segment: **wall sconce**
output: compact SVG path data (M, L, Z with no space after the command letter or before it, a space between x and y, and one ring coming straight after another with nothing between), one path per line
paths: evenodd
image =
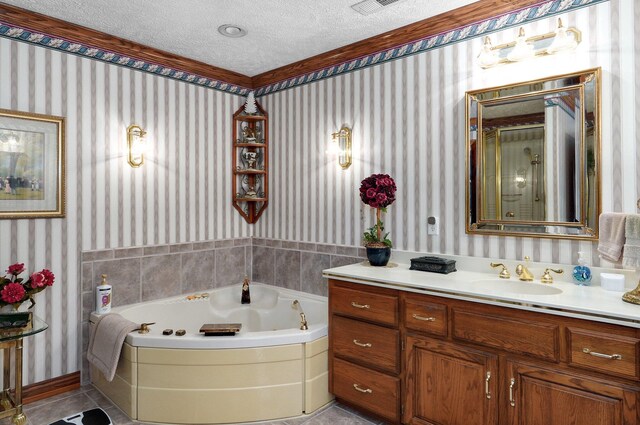
M575 49L581 41L581 31L574 27L564 28L562 20L558 18L558 25L556 31L530 37L526 37L523 27L519 28L518 35L515 41L493 46L489 37L485 37L483 47L477 58L478 64L483 68L489 68L501 64L511 63L525 60L537 56L549 55L561 52Z
M128 155L128 162L130 166L136 168L141 166L144 162L144 156L146 145L146 133L139 125L130 125L127 129Z
M348 169L352 162L352 142L351 129L344 124L339 131L332 134L332 147L331 151L337 153L338 162L342 169Z

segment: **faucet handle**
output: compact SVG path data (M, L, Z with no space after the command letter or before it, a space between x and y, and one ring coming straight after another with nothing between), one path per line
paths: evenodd
M138 333L143 334L149 333L150 330L149 327L150 326L155 324L155 322L150 322L152 323L142 323L140 324L140 328L138 329Z
M542 283L549 284L553 283L553 278L551 274L550 273L551 271L558 274L562 274L563 273L563 269L558 269L546 268L540 280L541 282Z
M506 267L503 263L490 263L490 266L493 268L499 267L501 266L502 268L499 274L499 276L500 278L509 279L511 276Z

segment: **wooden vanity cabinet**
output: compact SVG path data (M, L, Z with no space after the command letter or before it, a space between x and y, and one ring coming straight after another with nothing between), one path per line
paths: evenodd
M498 424L498 400L497 393L498 357L494 354L430 338L407 336L406 345L404 415L403 422L416 425L433 424L463 425L474 424Z
M505 409L507 419L503 423L511 425L554 425L577 424L602 425L638 425L637 406L640 394L639 390L622 384L605 380L592 378L579 374L551 369L539 365L518 361L507 361L508 395L508 404Z
M399 300L397 291L388 289L371 287L333 280L329 280L329 390L341 401L391 423L400 423L401 379L401 341L399 327Z
M330 326L330 388L338 399L392 423L423 425L640 425L640 329L511 308L331 280L329 284ZM359 347L353 340L372 344L368 348ZM375 347L381 352L366 354Z

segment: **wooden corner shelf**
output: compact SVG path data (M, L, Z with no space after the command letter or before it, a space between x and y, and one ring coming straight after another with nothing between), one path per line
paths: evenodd
M233 115L232 161L233 167L232 190L232 202L234 207L248 223L256 223L268 205L268 148L269 144L268 123L268 115L256 101L257 110L256 114L246 115L243 104Z

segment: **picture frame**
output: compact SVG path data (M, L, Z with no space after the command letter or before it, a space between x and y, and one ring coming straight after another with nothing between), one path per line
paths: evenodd
M65 216L65 158L64 154L65 140L65 121L63 117L0 109L0 219L60 218Z

